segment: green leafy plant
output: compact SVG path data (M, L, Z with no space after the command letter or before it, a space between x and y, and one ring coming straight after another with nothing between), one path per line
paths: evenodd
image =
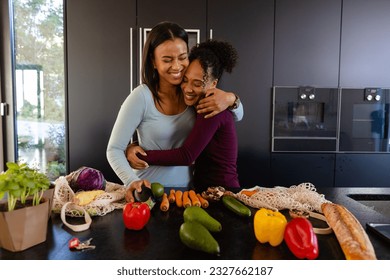
M0 174L0 200L7 194L8 211L14 210L18 201L20 202L22 206L26 206L27 199L32 197L32 205L34 206L40 204L44 191L50 188L50 182L48 178L45 174L39 172L37 169L31 168L25 163L21 163L7 162L6 164L8 169L4 172Z

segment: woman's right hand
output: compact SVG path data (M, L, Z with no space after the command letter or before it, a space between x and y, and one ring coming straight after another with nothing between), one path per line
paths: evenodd
M125 198L126 202L134 202L135 200L133 193L135 191L140 192L142 191L142 187L143 185L149 188L151 188L151 184L148 180L144 179L144 180L133 181L127 189L125 194Z
M131 167L135 169L141 170L146 168L149 167L148 163L138 158L137 154L139 153L140 154L144 156L146 156L147 155L143 149L139 146L135 144L129 144L126 150L126 157Z

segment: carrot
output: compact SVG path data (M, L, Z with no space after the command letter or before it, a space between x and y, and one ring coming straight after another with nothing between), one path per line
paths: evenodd
M168 199L170 203L174 203L175 201L175 190L173 189L171 189L169 194Z
M164 193L162 198L160 206L160 210L165 212L169 210L169 202L168 197L166 193Z
M178 189L175 193L175 200L177 207L182 207L183 205L183 199L182 201L183 192L179 190Z
M258 192L255 190L250 191L248 190L243 190L242 189L241 194L247 195L246 196L250 197L256 193Z
M201 203L202 208L206 208L210 205L209 204L208 200L204 199L200 194L197 194L197 196L199 200Z
M201 205L201 204L194 190L190 190L189 193L188 191L189 197L191 200L192 205L195 206L200 207Z
M191 201L189 197L189 193L188 191L184 191L183 196L183 204L184 208L190 207L192 205L191 202Z

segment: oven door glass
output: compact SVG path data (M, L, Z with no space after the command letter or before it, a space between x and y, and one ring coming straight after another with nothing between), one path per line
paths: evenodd
M273 116L273 140L272 151L336 151L337 145L337 122L338 100L338 88L313 88L291 87L274 87L274 93Z
M378 93L379 98L368 100L365 93L367 89L342 89L341 98L340 140L339 151L368 152L389 152L389 89L381 89Z

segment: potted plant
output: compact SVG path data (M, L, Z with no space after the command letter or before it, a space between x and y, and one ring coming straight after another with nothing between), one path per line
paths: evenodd
M6 164L8 169L0 174L0 199L7 197L0 202L0 247L14 252L21 251L43 242L46 241L47 227L49 217L47 213L50 211L49 204L49 199L43 197L45 190L49 190L50 182L47 176L36 169L31 168L25 163L17 163L9 162Z

